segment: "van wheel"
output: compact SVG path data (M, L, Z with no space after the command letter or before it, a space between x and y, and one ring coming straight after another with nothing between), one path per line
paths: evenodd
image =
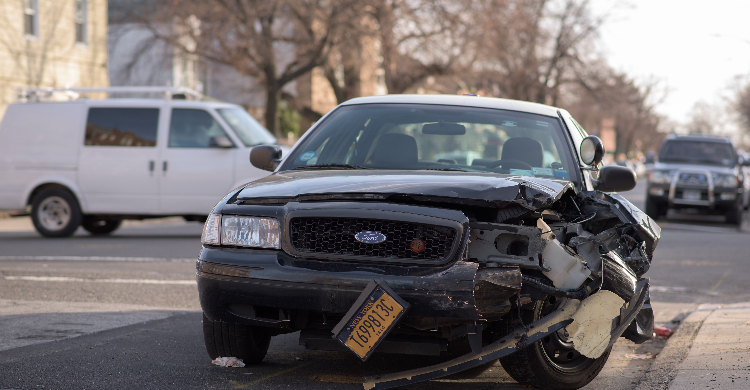
M511 377L520 383L542 389L577 389L586 385L596 377L605 365L611 351L611 346L597 359L588 358L575 350L565 328L557 331L519 351L500 359L501 365ZM558 307L565 300L549 297L542 301L535 301L532 310L522 310L523 323L528 324L548 314ZM515 312L515 307L511 312Z
M742 220L743 208L741 203L738 203L738 205L729 210L725 215L726 217L726 223L741 226L742 224Z
M215 359L219 357L235 357L241 359L247 364L256 364L261 362L264 358L267 352L270 342L271 337L265 328L241 324L213 321L209 320L203 313L203 329L205 346L208 354L211 359Z
M69 191L59 188L49 188L42 191L33 198L31 215L32 221L37 231L42 235L48 237L67 237L73 234L81 223L82 217L79 204L76 199Z
M113 232L121 226L122 220L116 219L106 219L98 218L94 216L85 216L81 224L84 229L89 232L93 235L106 235Z

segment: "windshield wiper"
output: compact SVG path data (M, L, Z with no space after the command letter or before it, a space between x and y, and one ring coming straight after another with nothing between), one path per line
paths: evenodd
M295 167L294 170L303 169L327 169L331 168L350 169L371 169L366 167L354 165L344 164L338 164L332 163L334 164L323 164L303 166Z

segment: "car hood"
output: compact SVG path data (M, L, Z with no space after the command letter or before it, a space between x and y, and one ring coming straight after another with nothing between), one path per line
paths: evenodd
M510 203L515 203L531 209L545 208L555 202L568 190L575 190L573 185L570 181L551 180L522 176L501 175L488 173L375 170L317 170L276 173L248 184L240 190L236 197L246 203L277 203L281 201L339 199L382 199L396 195L408 196L418 200L428 201L500 206Z

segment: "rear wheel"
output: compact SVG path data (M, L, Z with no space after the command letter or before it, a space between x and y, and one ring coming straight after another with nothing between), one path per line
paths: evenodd
M522 350L500 359L501 364L511 377L520 383L543 389L577 389L584 386L593 380L603 368L612 348L607 349L600 357L593 359L582 355L574 349L571 337L564 328L534 343ZM549 297L543 301L535 301L532 310L522 310L522 317L525 325L535 321L557 308L562 301L553 297Z
M74 196L68 190L61 188L48 188L41 191L33 198L32 202L31 219L37 231L42 235L48 237L67 237L73 234L81 223L82 217L79 204Z
M106 219L98 218L94 216L87 216L83 218L82 227L93 235L105 235L111 233L120 227L122 220L116 219Z
M219 357L235 357L243 360L244 363L251 364L260 363L264 358L267 352L270 342L271 337L265 328L241 324L211 321L203 313L203 329L205 346L208 354L211 359L215 359Z

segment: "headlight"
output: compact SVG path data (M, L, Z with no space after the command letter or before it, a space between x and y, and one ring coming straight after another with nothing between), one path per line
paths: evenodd
M729 175L723 174L713 174L714 187L719 187L734 188L738 187L739 181L736 175L731 174Z
M207 220L204 226L202 237L202 242L206 244L240 246L280 249L280 230L278 220L271 218L236 216L213 214Z
M280 233L279 224L276 219L255 217L233 216L222 216L221 245L230 245L269 248L280 249Z
M649 182L656 184L670 184L672 179L670 171L665 171L653 170L649 172Z

